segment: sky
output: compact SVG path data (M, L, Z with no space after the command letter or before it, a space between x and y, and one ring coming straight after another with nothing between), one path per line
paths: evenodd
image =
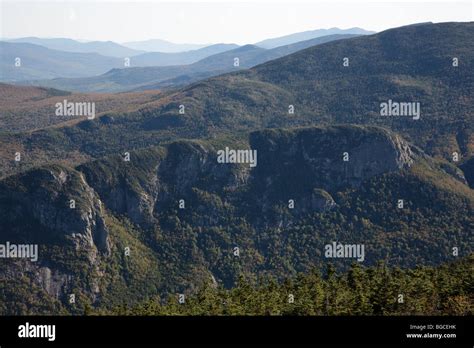
M125 1L92 0L70 1L44 1L0 0L0 38L15 38L31 36L42 37L63 37L82 40L93 40L122 42L152 39L162 39L177 43L211 44L220 42L243 44L254 43L265 39L308 30L337 27L342 28L360 27L368 30L379 31L390 28L419 22L473 21L473 0L455 1L411 1L403 0L345 1L333 0L327 1L309 0L283 1L279 0L209 1Z

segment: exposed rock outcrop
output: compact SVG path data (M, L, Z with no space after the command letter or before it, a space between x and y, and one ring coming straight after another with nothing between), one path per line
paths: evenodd
M30 224L34 223L37 229L50 231L50 235L41 235L34 238L40 243L48 243L52 238L56 240L71 240L77 249L95 249L105 254L109 254L110 250L108 238L108 230L104 220L104 213L100 199L94 191L87 183L79 172L57 166L36 169L23 174L6 179L0 186L0 204L11 208L2 212L2 221L4 225L10 225L14 226L11 232L18 231L16 238L24 238L28 239L29 235L25 235L21 232L32 231L28 228L23 228L24 223Z
M417 155L411 146L398 135L382 128L357 126L335 126L331 127L315 127L290 130L268 130L252 133L251 138L252 149L257 149L259 157L259 164L252 175L265 188L288 186L281 183L293 182L292 190L308 191L314 187L330 191L341 186L346 185L357 187L361 182L379 174L409 168L413 163Z

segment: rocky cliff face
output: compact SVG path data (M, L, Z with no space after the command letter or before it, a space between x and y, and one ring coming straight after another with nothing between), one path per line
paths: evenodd
M100 199L94 191L85 181L81 173L73 170L56 166L46 168L36 169L21 175L11 177L2 182L0 186L0 201L2 206L10 208L2 211L1 216L3 224L11 227L19 233L15 237L29 237L29 233L23 234L22 223L26 221L32 221L38 229L47 229L55 239L69 239L77 249L95 249L106 254L110 252L107 237L108 232L103 217L104 213Z
M313 185L330 191L343 185L358 186L361 182L379 174L409 168L416 158L416 152L398 135L382 128L353 126L338 126L323 128L312 127L289 131L281 130L268 130L251 134L251 147L258 150L260 162L253 175L264 183L280 181L299 182L298 185Z
M107 207L116 213L126 215L135 223L149 226L157 222L156 217L162 210L170 206L177 207L179 200L184 198L195 188L222 194L228 191L232 191L244 185L249 175L245 168L224 165L217 163L217 149L205 144L189 141L172 143L164 148L144 150L132 155L130 163L126 163L120 159L97 161L78 167L90 184L99 195Z
M21 175L11 177L0 183L0 243L8 242L18 244L38 244L38 262L14 258L9 269L17 269L16 274L12 274L7 268L0 271L0 277L8 279L17 277L19 273L29 274L34 284L42 288L51 296L57 299L65 296L71 289L77 270L60 267L56 260L60 257L55 250L58 246L65 254L69 249L72 255L84 255L84 260L91 270L97 270L100 257L110 255L109 232L104 219L105 212L99 197L85 181L82 174L76 171L58 166L36 169ZM92 279L91 289L94 294L98 291L96 281Z
M376 127L346 126L336 126L332 127L315 127L292 130L267 130L250 134L251 148L258 149L259 164L252 173L252 192L256 193L260 208L266 212L274 202L285 202L290 199L299 200L295 205L295 212L324 211L336 206L330 194L346 187L357 187L363 182L377 175L407 169L423 154L417 149L412 147L398 135L384 129Z
M169 275L164 281L166 289L188 286L191 279L214 276L220 282L231 284L235 275L235 261L228 254L237 244L246 252L238 268L250 272L279 272L273 265L281 261L277 255L288 253L287 272L314 264L320 245L334 239L337 230L340 237L375 234L392 227L393 202L403 196L409 205L421 197L417 208L429 215L426 205L433 199L424 192L431 192L433 184L426 184L415 176L403 178L422 162L435 175L442 175L453 187L459 185L468 190L461 172L450 172L451 164L440 165L398 135L381 128L356 126L335 126L279 130L265 130L252 133L246 147L257 151L257 167L251 167L247 164L218 163L217 152L227 146L208 142L181 141L158 147L132 152L129 163L117 155L69 169L58 165L36 169L0 181L0 241L39 243L44 249L37 264L14 262L0 272L0 278L11 279L22 272L51 296L63 301L66 293L78 287L77 278L87 278L84 292L94 301L100 299L104 291L100 284L107 266L112 264L118 269L114 281L123 279L122 285L132 286L131 274L147 273L153 263ZM131 261L123 257L123 247L133 245L133 255L150 263L132 271ZM372 196L371 182L383 177L385 190ZM453 223L453 234L458 233L466 223L460 215ZM303 251L299 240L292 240L301 233L308 244ZM74 255L66 253L59 262L55 252L64 250L75 251ZM352 219L358 214L365 214L362 225ZM298 233L286 232L299 224L303 224ZM178 209L180 199L185 199L185 209ZM411 193L421 185L425 185L425 191ZM371 223L370 215L374 210L378 213ZM136 286L159 286L145 282ZM417 221L419 214L405 221ZM323 225L317 225L322 218L326 219ZM85 256L75 263L77 255ZM362 213L370 205L370 211ZM73 199L76 207L70 206Z
M251 196L255 195L257 206L263 213L276 202L297 199L296 212L305 212L330 210L336 205L330 194L345 186L356 187L362 182L376 175L410 168L420 154L399 136L381 128L354 126L341 126L325 128L305 128L293 130L269 130L252 133L250 137L250 148L258 151L258 165L254 168L244 165L217 163L217 148L195 142L177 142L159 150L146 150L133 154L129 163L125 162L120 158L94 162L79 167L77 171L55 166L35 170L3 181L0 187L0 201L8 210L2 212L1 220L6 234L13 231L30 230L22 227L21 221L33 221L41 228L50 231L50 237L70 239L77 249L96 250L107 255L110 251L102 203L114 212L129 217L134 223L149 226L156 224L158 215L170 206L175 206L194 189L212 193L228 200L238 199L238 192L246 192ZM28 232L25 238L29 238L33 232ZM75 208L69 207L73 199Z

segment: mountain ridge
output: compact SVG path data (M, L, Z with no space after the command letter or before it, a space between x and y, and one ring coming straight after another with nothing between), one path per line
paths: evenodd
M156 39L148 39L150 40L138 41L125 42L121 44L132 49L142 50L150 52L176 53L190 50L194 50L209 46L209 44L177 44L166 40Z
M460 164L472 157L474 144L471 102L474 87L473 62L468 50L474 47L472 36L473 26L472 22L408 26L373 35L334 41L306 49L247 70L214 77L194 83L178 91L171 91L140 109L130 113L110 115L107 122L100 120L79 122L76 126L50 131L38 131L32 135L0 136L0 142L18 144L27 143L30 151L48 151L46 158L55 158L66 149L96 157L136 147L154 145L172 138L210 138L231 133L238 135L255 129L347 123L384 126L397 132L432 156L445 158L451 161L454 151L460 155ZM380 116L380 104L389 100L419 102L422 106L420 119ZM2 161L2 174L6 175L14 170L8 156L0 154ZM453 55L458 55L463 63L456 68L452 65ZM351 58L350 67L343 67L343 59L348 53ZM413 51L421 58L420 62L413 62ZM180 104L187 110L182 115L178 113ZM420 40L405 40L416 34ZM289 112L289 105L294 105L294 115Z
M120 58L129 57L144 53L144 51L136 50L131 49L112 41L94 41L80 42L76 40L63 38L51 38L25 37L26 38L10 39L5 41L15 43L29 43L38 45L55 50L67 52L82 53L96 53L105 56Z
M328 29L318 29L295 33L279 37L267 39L256 43L254 45L269 49L302 41L313 39L324 36L338 34L366 35L374 34L374 31L368 31L361 28L356 27L347 29L340 29L335 27Z
M114 67L120 67L124 65L123 60L119 58L102 56L96 53L88 53L66 52L51 49L38 45L27 43L13 43L0 41L1 54L0 69L0 81L5 82L10 82L39 79L43 78L55 78L63 76L70 77L83 77L103 73ZM14 66L18 58L20 58L19 65Z
M29 266L28 275L45 294L27 296L33 303L37 296L46 296L48 311L58 306L67 313L80 313L89 305L100 308L126 303L130 305L143 301L144 296L167 296L177 293L193 294L198 284L209 284L212 279L227 288L233 286L241 275L261 278L270 273L279 279L327 264L322 247L333 240L366 244L365 265L373 265L383 257L391 264L406 267L417 265L436 265L450 259L450 245L458 245L462 256L472 252L472 236L466 234L474 202L473 191L444 169L449 163L433 159L394 133L380 127L343 125L339 126L265 130L250 134L247 145L259 154L259 165L253 169L244 164L223 164L216 162L217 150L225 146L241 146L231 140L196 140L174 141L160 146L131 151L128 164L118 154L73 167L49 165L0 180L0 205L11 209L0 209L0 238L20 243L24 240L34 241L42 246L38 263ZM9 279L22 262L11 261L0 273L0 278ZM339 269L350 267L351 260L331 260ZM73 291L79 300L75 307L68 304L67 295ZM350 160L344 163L342 151L349 148ZM231 252L238 245L242 257L236 259ZM123 258L125 247L131 248L131 258ZM404 209L396 208L400 197L405 201ZM73 210L69 206L71 198L78 204ZM22 285L14 282L17 291L24 291ZM184 200L185 208L179 209L180 200ZM377 144L377 152L372 152L374 140ZM439 186L441 182L449 182L451 186ZM288 205L290 199L294 201L294 209Z
M180 52L169 53L157 52L149 52L138 55L131 59L131 64L142 67L151 66L165 66L186 65L194 63L209 56L231 50L239 47L238 45L232 44L213 44L199 49Z
M131 68L123 69L113 69L100 76L74 80L66 79L58 79L47 81L32 81L31 84L41 86L72 90L82 92L119 92L132 90L136 91L177 87L213 76L255 66L263 62L289 54L312 45L318 45L326 42L354 37L350 35L331 35L268 50L252 45L246 45L211 55L191 64L162 67L133 67L133 58ZM238 66L235 66L234 58L239 58ZM139 76L143 76L141 82ZM142 83L135 83L137 81Z

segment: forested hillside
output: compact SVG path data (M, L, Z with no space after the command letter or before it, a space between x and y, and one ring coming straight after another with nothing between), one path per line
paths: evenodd
M327 42L249 69L204 80L176 91L115 94L92 97L52 89L0 86L6 98L0 104L6 111L0 134L0 242L33 243L39 246L39 260L1 259L0 282L1 314L102 313L172 314L244 314L472 314L472 256L474 245L473 136L474 22L462 23L423 24L392 29L374 35ZM97 118L48 119L46 109L65 98L81 99L97 102ZM419 114L383 116L381 105L395 101L419 105ZM176 298L180 293L190 300L183 306L157 301ZM294 291L295 304L286 305L289 291ZM404 294L404 306L397 302L399 294ZM20 100L21 107L7 100Z
M0 135L0 143L18 144L18 148L26 147L31 159L23 166L51 160L67 160L67 153L76 151L88 156L97 157L158 144L167 140L179 138L206 138L229 134L239 136L256 129L344 123L377 125L393 129L431 155L452 159L452 152L458 152L461 162L471 158L473 151L473 113L471 105L474 85L472 49L474 49L474 23L444 23L410 26L393 29L374 35L335 41L316 46L244 71L220 76L197 83L144 106L136 112L113 113L92 121L84 121L74 126L14 136ZM389 100L420 103L420 117L416 120L410 117L380 116L380 104ZM10 154L0 154L1 176L13 172ZM453 66L453 58L458 58L459 66ZM343 66L345 56L349 61L349 66ZM295 113L288 112L291 105Z
M214 283L226 288L234 287L240 276L258 280L270 275L280 281L331 263L338 269L347 270L353 261L375 266L379 260L385 260L388 266L413 267L420 265L436 265L469 256L473 250L472 222L474 197L461 171L448 162L432 158L394 133L378 127L339 126L282 130L270 130L252 133L247 143L224 138L211 141L180 141L130 153L129 161L118 155L83 164L73 169L60 165L46 166L6 178L0 184L0 227L3 239L18 243L27 242L40 244L40 260L32 264L11 261L1 275L19 294L31 287L37 290L29 295L31 311L51 311L56 307L76 314L89 306L110 308L124 301L132 306L144 297L180 293L192 294L204 284ZM219 163L217 152L225 147L257 150L258 165ZM328 259L325 249L334 243L363 246L363 255ZM47 297L49 305L36 308L37 296ZM74 306L64 304L71 292L79 298ZM14 275L19 268L26 272L21 281ZM350 160L343 161L347 149Z
M472 315L474 310L473 289L473 256L463 260L436 268L420 267L413 270L391 269L382 263L369 269L353 264L347 273L337 273L330 264L324 272L317 270L279 283L270 278L257 285L241 277L236 287L230 290L208 286L201 288L193 297L185 298L181 304L178 295L165 299L155 298L133 307L119 306L110 311L97 311L90 314L151 315L336 315Z

